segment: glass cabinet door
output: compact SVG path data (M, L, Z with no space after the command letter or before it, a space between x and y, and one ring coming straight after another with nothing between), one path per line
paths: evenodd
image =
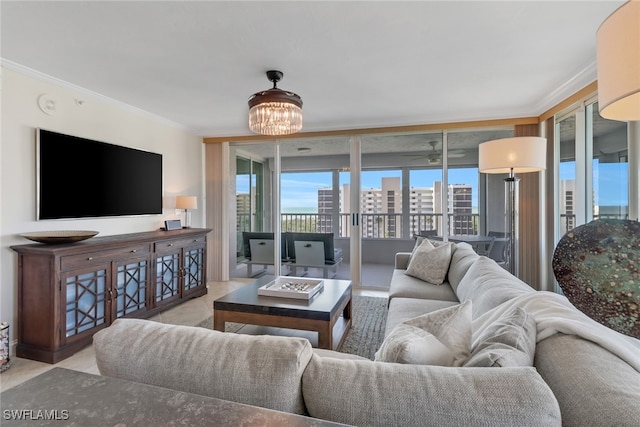
M166 254L158 257L156 263L156 286L155 301L156 305L160 305L164 303L169 302L180 297L180 250L172 253Z
M66 294L65 316L66 320L65 327L65 338L68 339L108 323L108 313L107 304L110 300L108 293L108 267L85 272L70 272L62 278L63 283Z
M116 284L116 310L115 317L121 317L132 314L146 309L146 291L148 283L148 267L149 263L147 259L142 259L137 261L120 264L116 266L116 273L117 277Z
M204 282L203 274L204 272L204 248L184 249L184 289L185 293L193 289L203 286Z

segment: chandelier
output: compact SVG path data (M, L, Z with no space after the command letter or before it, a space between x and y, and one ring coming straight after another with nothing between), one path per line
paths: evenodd
M259 134L268 135L286 135L299 132L302 128L302 107L303 103L301 97L295 93L282 90L276 87L277 82L281 80L284 74L281 71L271 70L266 73L268 78L273 84L273 88L255 93L249 98L248 103L250 108L249 115L249 126L252 131Z

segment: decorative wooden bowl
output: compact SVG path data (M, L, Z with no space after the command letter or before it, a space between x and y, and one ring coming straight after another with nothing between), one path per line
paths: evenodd
M91 238L98 234L98 231L80 230L58 230L56 231L44 231L25 233L20 234L20 236L36 242L48 244L60 244L77 242Z

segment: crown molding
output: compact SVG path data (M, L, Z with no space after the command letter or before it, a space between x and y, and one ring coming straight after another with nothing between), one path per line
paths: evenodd
M7 69L23 75L29 77L55 85L96 99L106 104L133 114L151 119L158 122L181 130L189 133L195 136L201 136L201 134L195 130L184 125L123 102L114 99L90 90L49 75L33 69L0 57L0 66Z
M547 111L558 105L575 94L596 81L597 81L597 62L594 60L560 86L555 90L547 94L538 104L535 109L541 116Z

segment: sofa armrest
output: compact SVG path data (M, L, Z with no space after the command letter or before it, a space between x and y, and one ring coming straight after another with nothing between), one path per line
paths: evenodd
M323 358L313 355L303 375L303 397L310 416L347 424L367 426L464 426L468 425L503 426L561 426L561 416L558 403L550 389L534 368L459 368Z
M407 269L409 261L411 254L411 252L398 252L395 256L395 269Z
M101 375L123 379L196 394L298 414L305 414L301 382L303 372L313 353L309 341L303 338L267 336L252 336L214 331L205 328L173 325L138 319L118 319L113 324L94 335L93 341L98 369Z

